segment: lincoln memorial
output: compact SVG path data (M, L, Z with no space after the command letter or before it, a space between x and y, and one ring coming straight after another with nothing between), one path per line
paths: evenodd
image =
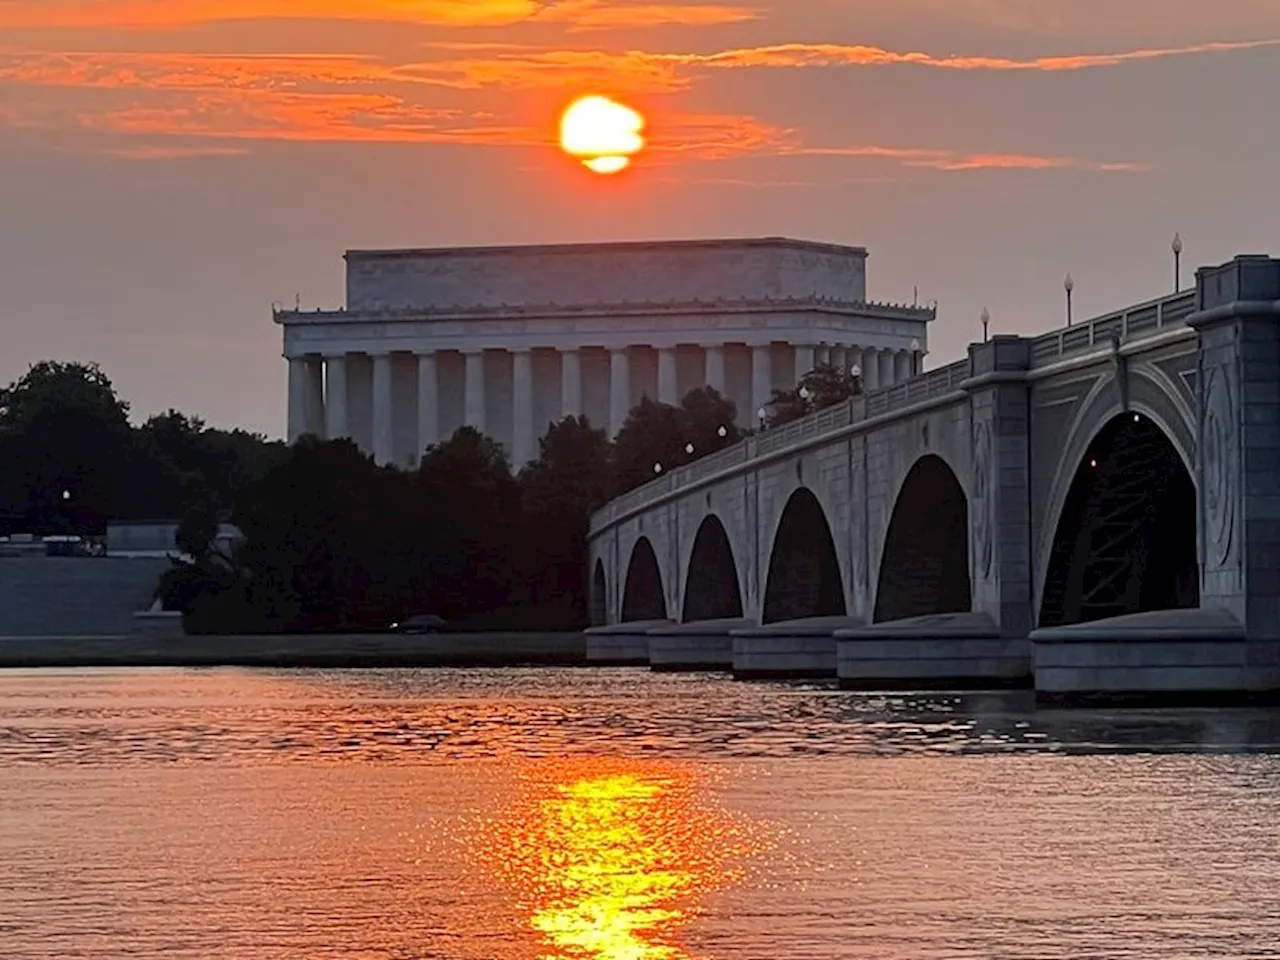
M673 404L694 387L713 386L736 404L740 425L751 426L775 389L789 389L818 363L858 368L868 389L908 378L922 367L933 310L867 302L865 248L778 238L369 251L346 253L346 307L333 310L275 310L288 363L288 436L349 437L379 462L413 466L423 451L467 424L503 443L515 469L537 456L537 441L551 422L581 413L613 435L642 396Z

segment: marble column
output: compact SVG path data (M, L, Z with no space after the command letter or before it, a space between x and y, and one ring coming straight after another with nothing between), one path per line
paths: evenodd
M428 448L439 443L439 391L438 362L435 352L424 352L417 355L417 406L418 410L417 431L417 448L416 454L419 461Z
M577 417L582 415L582 381L581 356L578 350L562 348L559 352L561 364L561 417Z
M758 344L752 346L752 362L751 366L752 378L752 421L757 420L759 409L768 405L772 398L772 361L770 344Z
M324 438L325 428L324 382L323 359L318 355L308 355L306 359L306 381L305 420L304 432L320 438Z
M794 379L798 383L810 372L815 368L815 348L811 345L794 345Z
M902 350L896 352L894 356L895 372L895 379L900 382L911 378L912 374L912 354L910 351Z
M486 428L484 354L482 350L464 351L465 364L464 409L464 424L484 433Z
M722 344L703 346L704 357L705 384L719 392L722 396L726 395L726 377L724 348Z
M304 434L306 428L307 384L307 362L305 357L290 357L288 361L288 391L287 436L289 444L295 442Z
M864 390L871 391L878 389L881 385L879 373L878 351L874 348L866 347L862 349L862 361Z
M894 355L892 350L886 349L882 349L878 353L880 380L881 386L888 386L894 383Z
M512 350L513 371L512 378L512 433L511 466L514 473L535 457L534 418L533 406L534 402L532 355L529 349Z
M610 436L616 435L625 421L630 409L630 376L628 347L610 348Z
M326 438L330 440L349 437L348 412L347 366L345 353L325 356L326 374L326 400L325 404L326 422Z
M833 368L842 373L848 373L847 352L845 346L832 346L830 349L830 363Z
M920 350L915 350L911 352L911 362L912 376L920 376L923 372L923 362L924 352Z
M830 365L830 345L823 343L815 347L815 365L822 366Z
M375 462L380 465L392 463L394 459L393 398L391 357L389 353L383 353L372 356L372 436L373 454Z
M658 402L674 406L679 403L676 353L675 347L668 347L658 349Z

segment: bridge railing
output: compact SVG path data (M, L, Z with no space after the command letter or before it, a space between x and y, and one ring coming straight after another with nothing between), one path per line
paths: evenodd
M1163 330L1185 325L1187 318L1195 311L1196 293L1194 289L1150 301L1033 338L1031 348L1031 363L1033 367L1042 366L1071 355L1086 352L1107 343L1113 336L1125 341L1153 335Z
M959 388L961 383L970 376L970 360L966 358L890 386L871 391L866 396L865 417L871 417L883 414L943 395Z
M943 395L957 389L969 375L970 364L967 358L903 382L875 390L750 437L735 445L673 470L612 500L593 515L590 526L593 532L654 498L692 484L726 469L787 448L875 416Z
M972 373L969 357L887 387L880 388L751 437L734 446L674 470L609 502L592 516L590 528L593 533L646 502L731 467L790 447L873 417L886 414L956 391ZM1107 343L1113 335L1123 340L1138 339L1184 325L1197 306L1194 289L1143 303L1033 338L1031 349L1031 367L1043 366L1068 356L1085 353Z

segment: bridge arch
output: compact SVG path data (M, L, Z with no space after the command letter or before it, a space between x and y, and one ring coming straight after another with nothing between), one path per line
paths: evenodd
M716 514L707 514L699 524L687 566L688 573L685 586L681 618L684 622L743 617L743 606L738 571L728 534Z
M761 622L766 623L811 617L844 615L846 611L844 588L836 547L826 515L815 494L806 487L797 487L790 496L781 514L773 538L761 611Z
M1050 518L1052 535L1044 561L1038 620L1040 626L1055 626L1153 610L1196 606L1199 602L1196 489L1187 452L1172 437L1169 429L1148 413L1136 410L1114 414L1089 436L1073 462L1065 462L1059 486L1067 486Z
M667 608L660 570L655 552L648 538L640 535L633 546L626 575L620 617L620 622L667 619Z
M906 475L895 502L882 550L873 616L873 622L891 621L930 614L965 612L971 610L972 596L969 563L969 513L967 496L954 470L937 454L927 454L917 459Z
M591 626L602 626L607 624L607 615L608 605L606 576L603 561L597 557L594 567L589 596L589 616Z

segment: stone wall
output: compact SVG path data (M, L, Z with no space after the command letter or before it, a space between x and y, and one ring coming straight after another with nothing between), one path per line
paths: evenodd
M133 631L133 612L149 608L160 575L172 564L167 558L67 558L38 556L27 558L0 558L0 637L128 635Z
M819 296L846 301L866 300L865 249L782 239L743 240L379 251L351 251L346 254L348 310L524 304L580 304L633 302L758 299Z

